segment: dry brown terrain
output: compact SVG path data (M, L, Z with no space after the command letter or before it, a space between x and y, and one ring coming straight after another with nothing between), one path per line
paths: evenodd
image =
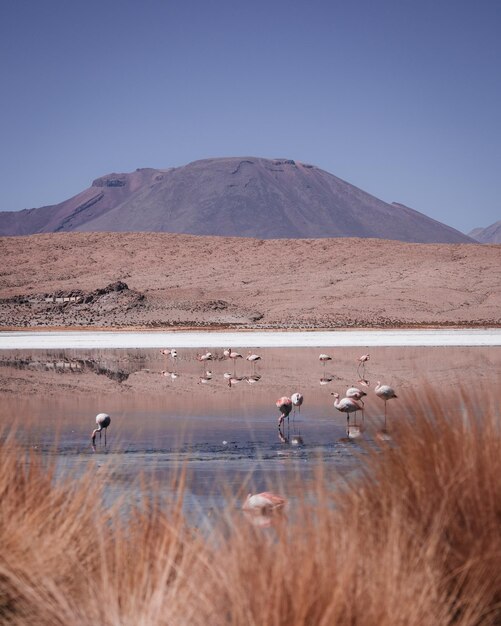
M497 325L501 323L501 246L465 244L414 244L374 239L263 240L149 233L61 233L53 234L0 238L0 325L4 327L41 326L75 326L84 327L121 326L159 327L166 326L228 326L258 328L317 328L363 326L437 325ZM104 288L117 281L127 283L108 289ZM59 297L59 302L46 302L49 296ZM72 297L78 300L69 302L60 299Z

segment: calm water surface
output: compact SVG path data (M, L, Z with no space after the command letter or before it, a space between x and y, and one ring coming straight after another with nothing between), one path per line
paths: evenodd
M162 355L159 350L29 350L3 351L0 355L0 417L6 432L13 427L21 444L55 460L60 474L72 471L78 473L90 465L95 470L105 469L108 496L127 493L137 497L147 484L156 481L168 492L171 488L171 478L181 466L188 471L187 507L205 508L242 490L286 489L293 476L300 475L306 484L313 479L316 462L320 457L333 471L334 482L356 472L360 456L383 424L384 404L373 392L377 380L394 387L400 399L388 403L388 429L394 420L405 419L405 406L425 384L439 390L466 381L488 386L498 383L501 370L500 347L457 348L371 348L367 350L356 348L315 349L267 348L251 350L263 357L255 367L243 358L234 363L222 358L222 349L211 351L217 359L203 363L195 358L205 350L180 349L176 359ZM346 437L346 417L334 409L332 392L341 393L354 384L367 391L363 436L353 441ZM277 398L299 391L306 397L301 411L292 416L282 432L277 429ZM95 452L89 439L98 412L108 412L113 420L107 434L107 447L98 435ZM358 366L357 357L369 350L371 357L365 368ZM322 365L317 358L322 351L332 356L332 361ZM236 348L245 357L247 348ZM302 445L294 445L299 436Z

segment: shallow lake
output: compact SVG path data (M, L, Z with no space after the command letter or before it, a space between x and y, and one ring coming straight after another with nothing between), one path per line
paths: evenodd
M56 462L59 471L81 471L85 467L108 467L107 488L110 496L129 491L137 496L141 489L138 477L162 482L169 491L171 475L182 466L188 471L187 506L205 508L243 490L281 489L299 474L304 485L313 479L316 462L321 457L327 466L335 468L337 480L357 471L358 459L383 426L384 404L373 392L377 380L393 386L399 397L388 403L388 431L396 419L405 419L407 407L428 387L439 393L463 383L486 386L497 384L501 371L500 347L404 347L338 348L252 348L261 358L255 365L246 360L248 348L234 348L245 357L234 362L223 358L223 350L210 348L215 359L201 363L196 357L206 350L179 349L177 358L161 354L159 349L109 350L3 350L0 354L0 416L5 437L12 428L23 447L36 449ZM334 409L332 391L341 395L354 384L367 392L364 420L359 414L357 424L364 426L364 432L356 439L347 438L345 415ZM276 425L279 412L274 403L279 397L301 391L305 399L300 411L293 412L280 432ZM89 436L95 425L95 416L102 411L111 414L112 421L107 433L107 446L98 434L94 451ZM365 367L359 364L358 357L367 350L371 356ZM322 351L333 358L322 365L318 357Z

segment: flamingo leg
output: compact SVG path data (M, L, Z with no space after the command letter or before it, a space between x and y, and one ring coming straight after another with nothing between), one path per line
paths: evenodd
M104 430L105 444L105 448L107 444L106 434L107 432L107 429Z

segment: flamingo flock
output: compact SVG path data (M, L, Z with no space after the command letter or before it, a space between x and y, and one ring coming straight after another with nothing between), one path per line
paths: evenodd
M363 433L364 409L364 401L368 396L368 392L355 385L347 388L343 398L336 391L331 394L334 398L333 406L338 411L346 415L346 433L349 440L357 439ZM288 501L285 497L271 492L262 492L253 495L249 493L241 508L254 525L266 527L270 526L275 515L281 514ZM196 359L203 364L215 360L229 360L233 362L233 373L227 372L223 375L229 387L233 386L244 380L251 384L258 382L262 376L255 373L256 364L262 360L261 356L250 351L245 358L252 366L252 376L236 376L236 362L244 359L243 355L230 348L225 348L221 358L208 351L197 355ZM286 419L289 426L289 416L293 411L293 425L296 412L300 413L304 400L303 394L297 391L287 396L281 396L275 403L279 411L278 424L279 438L281 442L286 443L290 441L292 445L303 445L303 438L299 433L295 433L290 437L285 435L283 428ZM390 439L387 429L387 401L399 398L393 388L378 381L374 389L374 394L384 402L384 429L378 432L376 436L384 440ZM111 416L106 413L100 413L95 417L96 427L91 433L92 448L96 452L96 436L98 432L100 443L104 431L104 445L107 446L107 430L111 423ZM369 382L366 378L366 365L370 358L370 354L363 354L357 360L358 383L362 386L369 388ZM176 349L161 349L160 353L174 361L179 357ZM206 384L212 380L213 374L211 370L205 370L198 382ZM330 355L322 353L318 358L324 369L326 363L333 360ZM332 382L334 375L324 374L320 380L320 385ZM162 375L175 379L180 374L162 369ZM362 425L357 424L357 413L362 412ZM350 420L350 415L354 415L354 424Z

